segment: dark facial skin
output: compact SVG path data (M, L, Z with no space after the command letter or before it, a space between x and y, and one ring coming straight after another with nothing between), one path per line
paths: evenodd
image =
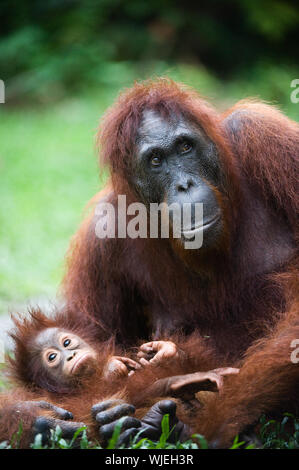
M201 129L183 119L166 120L154 111L149 110L144 112L143 120L140 127L138 136L133 183L143 202L147 204L165 202L169 205L176 202L182 207L186 203L191 203L192 210L191 225L187 226L182 225L182 238L185 232L189 237L193 230L204 230L204 246L213 243L221 232L222 227L221 218L221 211L212 187L221 188L220 170L215 146L207 137ZM203 226L200 227L194 216L194 203L203 203Z
M43 366L47 371L48 375L57 381L63 383L67 383L76 377L80 377L90 373L95 370L97 355L95 351L81 338L74 334L58 328L49 328L42 331L36 338L35 346L40 349L41 358Z

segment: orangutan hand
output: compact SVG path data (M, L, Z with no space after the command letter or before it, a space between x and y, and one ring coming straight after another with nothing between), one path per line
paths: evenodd
M112 356L109 360L105 368L104 373L104 377L106 378L125 377L134 374L135 370L140 369L141 365L135 361L129 358L120 356Z
M155 365L162 363L170 363L179 359L179 357L185 353L177 347L176 344L170 341L154 341L145 343L141 346L137 356L139 358L139 362L144 366Z
M175 443L178 440L185 441L190 435L190 430L188 426L179 420L176 414L176 403L170 400L165 400L155 403L141 420L134 418L135 409L134 406L117 399L100 402L93 406L91 411L93 418L99 426L99 437L103 445L106 445L113 434L115 428L120 422L120 418L122 418L121 432L116 446L129 445L131 440L138 433L140 433L140 438L148 438L156 441L160 438L162 431L161 425L164 414L169 414L169 427L172 431L168 437L167 442Z
M32 432L32 441L39 433L41 436L42 445L48 444L51 436L51 431L55 431L56 427L59 426L61 430L61 436L66 439L72 439L75 433L80 429L87 426L82 422L76 422L72 421L73 417L72 413L64 409L42 400L38 401L27 401L16 403L15 412L20 414L20 419L25 415L29 413L35 414L36 418L33 423ZM53 416L52 417L43 415L43 410L52 412ZM77 442L82 434L81 432L77 437Z
M220 368L205 372L198 372L187 374L167 377L158 380L151 385L151 388L153 395L161 396L170 396L187 399L192 399L197 392L202 391L221 392L224 380L223 379L224 376L238 373L239 369L227 367L225 368Z

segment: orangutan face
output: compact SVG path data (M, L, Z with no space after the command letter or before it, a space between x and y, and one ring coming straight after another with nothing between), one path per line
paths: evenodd
M86 376L95 370L97 355L94 349L89 346L83 339L76 335L58 328L48 328L41 332L36 339L36 346L41 349L42 362L43 366L47 371L51 377L66 382L76 377Z

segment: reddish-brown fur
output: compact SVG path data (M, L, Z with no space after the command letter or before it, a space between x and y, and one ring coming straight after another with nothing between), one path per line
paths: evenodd
M143 109L148 108L158 110L164 117L181 115L200 126L217 146L220 162L225 175L226 190L222 197L226 230L229 236L228 247L220 246L211 253L184 253L184 249L176 253L165 240L131 239L99 240L94 234L95 219L91 216L75 236L69 256L68 271L64 281L64 292L69 305L98 321L98 338L105 338L116 331L120 342L134 343L140 337L168 338L172 331L189 333L198 329L203 343L198 345L198 368L204 367L207 349L218 366L242 364L240 376L229 379L232 386L195 421L195 429L226 445L235 433L256 419L260 413L281 406L292 399L293 388L299 381L298 365L290 362L290 341L299 337L298 312L298 252L296 246L298 239L298 165L299 137L298 124L289 119L273 106L254 101L242 101L223 114L219 114L193 91L165 79L135 85L122 94L116 103L105 115L99 135L99 143L103 162L109 165L111 172L111 191L109 200L115 203L117 194L126 194L129 201L138 199L130 184L130 172L135 140Z
M197 356L192 354L198 341L195 335L189 338L186 347L191 352L170 364L164 363L135 372L134 376L126 377L104 377L103 372L108 360L112 355L124 353L115 347L112 340L107 343L96 343L91 323L87 324L79 318L74 320L66 311L59 311L50 317L45 316L40 310L32 310L29 317L21 320L14 317L16 329L10 334L15 341L14 359L8 358L9 364L8 373L12 389L7 393L0 395L0 443L4 440L10 441L17 431L22 420L22 432L20 441L13 442L22 448L29 447L33 439L33 428L35 420L38 416L58 417L51 411L39 408L33 409L29 403L26 408L18 406L25 401L38 401L42 400L72 412L74 421L83 423L87 426L89 438L95 441L100 441L97 422L91 417L91 409L94 404L112 396L134 404L137 409L136 416L141 418L146 412L162 394L160 388L155 388L155 381L161 378L197 371ZM46 373L42 365L40 354L32 361L32 353L37 335L45 329L57 327L77 335L85 341L98 352L97 368L90 377L85 377L67 390L58 381L53 389L53 384L49 385ZM183 401L178 400L180 417L186 421L190 420L188 411ZM129 354L133 359L136 355L137 348ZM212 358L207 362L212 363Z
M19 403L32 400L37 401L43 400L62 407L68 410L74 410L75 420L80 421L85 420L87 425L92 424L90 414L91 405L97 396L102 398L109 394L113 393L113 386L111 380L108 382L103 379L102 375L105 365L115 349L112 341L100 344L95 340L94 329L91 322L70 314L67 310L58 311L50 317L45 316L38 308L37 310L31 310L28 318L21 319L13 318L16 328L11 334L15 344L14 353L14 358L7 357L9 367L7 372L12 388L9 392L0 396L0 440L11 440L12 436L18 431L21 419L23 431L20 443L20 447L28 447L32 440L32 430L34 422L37 416L48 416L57 417L50 411L38 409L32 410L29 405L27 410L20 408L20 413L16 412ZM99 351L96 372L82 384L74 385L69 389L65 389L64 385L49 383L46 370L42 367L40 353L37 357L32 356L33 345L38 334L45 329L56 327L80 336L84 340L95 350Z
M223 114L219 114L193 91L163 79L137 85L125 92L105 115L99 137L102 159L111 169L111 182L104 197L116 205L117 194L126 194L129 202L139 200L130 184L131 165L135 139L143 110L149 108L157 110L165 117L181 115L200 126L216 145L224 177L225 189L221 195L226 238L212 251L177 250L165 240L135 239L97 239L94 231L96 220L91 212L72 242L63 289L71 312L79 312L82 319L93 319L97 324L97 341L105 341L113 334L122 345L136 345L140 338L170 339L173 332L184 335L197 331L196 344L180 336L179 347L187 352L191 370L207 370L228 365L241 367L240 375L228 378L222 394L208 401L203 409L194 414L193 430L206 435L210 442L218 446L228 446L235 434L256 420L262 412L289 408L298 402L299 366L291 362L291 341L299 337L298 264L298 167L299 135L298 124L290 120L274 107L254 101L242 101ZM103 197L100 192L94 199L94 203ZM136 377L144 387L144 379Z

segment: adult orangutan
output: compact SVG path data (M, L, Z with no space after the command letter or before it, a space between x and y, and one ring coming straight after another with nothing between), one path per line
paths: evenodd
M64 293L70 311L96 320L98 340L102 341L114 334L121 345L136 345L138 340L169 339L174 332L183 335L178 346L201 372L224 366L242 366L239 375L228 378L222 394L209 401L204 408L194 412L193 429L205 435L212 446L228 446L234 435L256 421L261 413L289 408L297 403L299 378L298 364L291 361L293 340L299 338L298 249L298 170L299 136L298 124L287 118L274 107L256 101L241 101L223 114L219 113L192 91L167 79L160 79L136 85L122 94L104 117L98 139L103 162L110 167L111 182L104 195L99 194L94 200L96 210L91 213L75 236L69 256L68 269L64 282ZM152 203L176 203L182 207L186 202L193 207L203 202L203 225L191 215L191 223L181 225L181 238L136 238L126 236L121 225L114 238L99 239L96 228L101 218L97 209L103 199L112 204L118 217L118 195L126 195L127 203L143 202L148 211ZM186 239L203 233L203 246L197 250L186 249ZM196 346L187 337L195 330L200 336Z
M203 226L187 226L186 233L203 231L203 246L197 250L184 249L184 226L180 238L161 239L120 237L100 239L96 236L97 215L92 213L74 238L64 282L64 293L71 308L97 320L99 338L106 338L115 331L120 344L134 344L138 338L168 339L173 332L180 331L187 335L197 329L202 337L195 350L188 349L188 341L183 340L179 347L191 356L196 356L199 371L227 365L242 366L239 375L229 379L222 395L206 406L194 419L194 430L205 434L213 446L227 446L235 434L254 422L261 413L294 405L299 382L298 364L291 362L292 340L299 338L298 247L298 177L299 131L298 124L290 120L274 107L255 101L242 101L220 115L196 93L167 79L159 79L136 85L122 94L104 117L98 139L103 162L109 166L111 174L111 188L106 190L105 200L117 207L117 196L125 193L128 203L141 201L149 208L150 203L203 203Z

